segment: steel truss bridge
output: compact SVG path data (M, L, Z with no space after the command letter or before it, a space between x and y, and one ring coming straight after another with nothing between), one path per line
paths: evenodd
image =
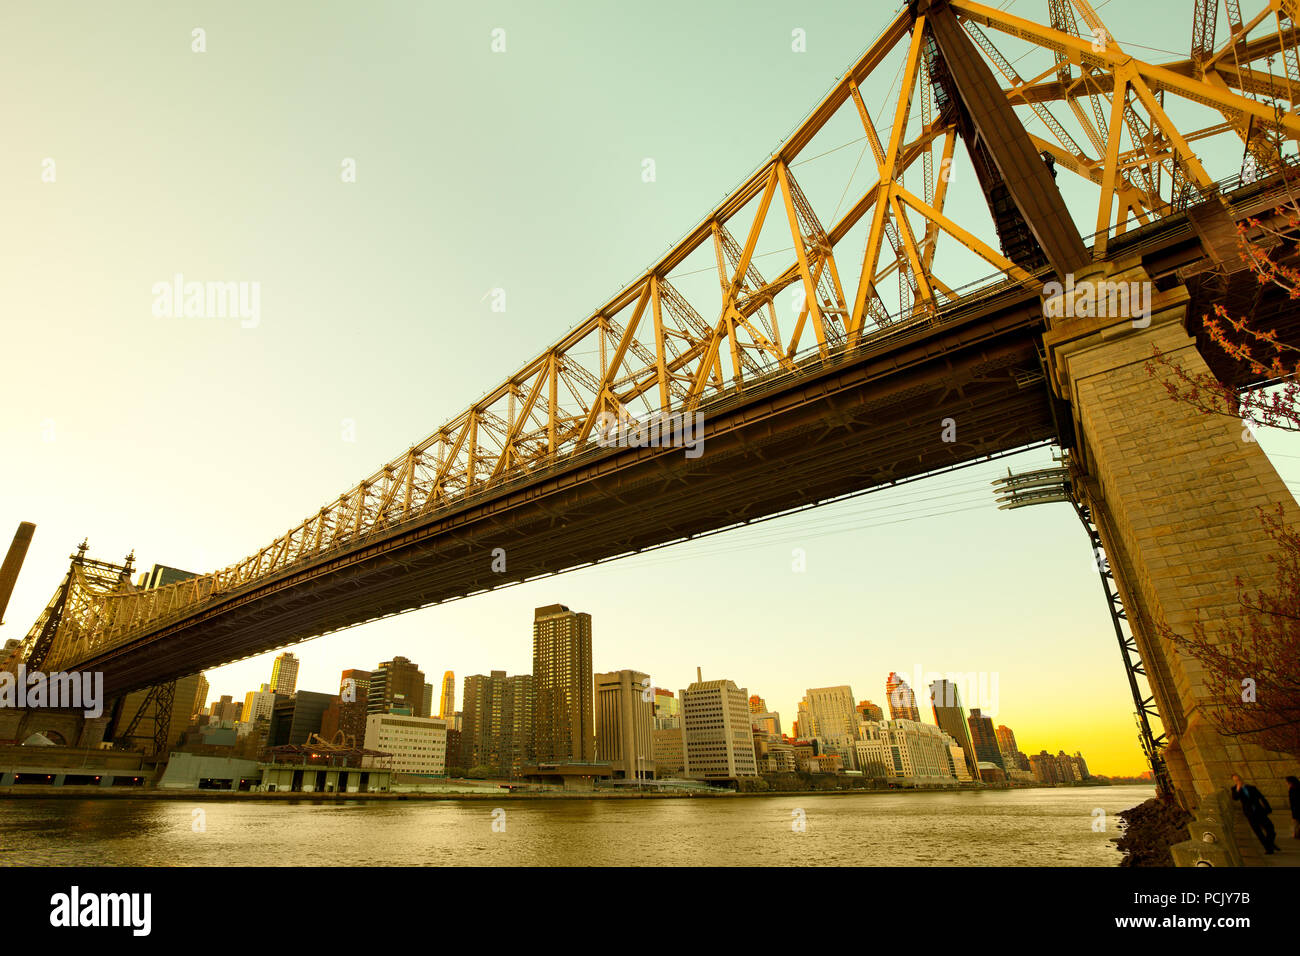
M1289 302L1236 267L1237 224L1268 214L1287 193L1300 120L1295 0L1273 0L1249 18L1230 0L1221 24L1217 0L1183 4L1193 19L1190 56L1156 64L1124 48L1086 0L1045 0L1046 23L1035 22L968 0L920 0L898 15L777 150L683 239L585 320L459 415L247 557L229 567L160 588L132 585L129 567L77 556L9 668L102 671L109 695L142 688L375 619L614 558L1040 444L1075 444L1070 412L1045 381L1043 284L1096 262L1139 261L1159 289L1185 284L1193 335L1210 302L1226 302L1298 340L1300 325ZM825 130L845 130L849 123L873 177L836 219L819 213L793 171ZM677 448L616 446L602 440L604 422L701 413L705 453L693 460ZM1096 217L1072 215L1061 192L1067 180L1093 190ZM1212 139L1232 161L1227 177L1213 178L1197 149ZM898 70L885 110L871 113L864 89ZM764 248L787 250L783 269L762 273L755 262ZM1258 385L1206 350L1216 374L1240 386ZM717 278L717 290L686 292L700 264ZM779 315L777 296L799 295L798 312ZM940 441L943 419L958 422L957 441ZM978 222L955 219L957 208L981 210ZM505 573L492 570L497 547L508 555Z

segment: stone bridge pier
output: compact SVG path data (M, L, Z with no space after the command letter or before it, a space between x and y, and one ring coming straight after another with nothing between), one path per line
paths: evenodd
M0 710L0 745L16 744L20 745L34 734L43 734L58 746L96 748L103 740L109 723L109 717L87 718L82 710L53 709L47 708L24 709L6 708Z
M1044 337L1054 391L1070 403L1078 445L1072 457L1087 472L1081 489L1098 527L1168 739L1166 758L1179 797L1198 820L1179 862L1221 864L1234 862L1224 851L1223 817L1236 808L1223 800L1234 771L1263 790L1273 805L1280 832L1287 823L1284 775L1300 773L1292 759L1219 733L1206 712L1219 693L1198 661L1160 635L1160 623L1185 634L1199 618L1214 636L1226 621L1240 620L1239 594L1233 580L1239 576L1247 589L1275 587L1276 571L1266 558L1277 549L1261 522L1258 509L1283 506L1288 524L1300 518L1295 500L1259 446L1237 419L1202 412L1171 397L1161 383L1171 373L1157 365L1155 377L1146 368L1155 347L1192 374L1209 372L1185 325L1189 294L1181 284L1158 294L1150 284L1150 316L1080 316L1077 309L1049 310L1049 330ZM1099 263L1075 276L1075 296L1086 282L1150 282L1138 259Z

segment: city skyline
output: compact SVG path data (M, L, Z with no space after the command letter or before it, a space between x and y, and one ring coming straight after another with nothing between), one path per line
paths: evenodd
M1039 745L1039 735L1033 732L1026 734L1021 726L1021 721L1005 718L1000 710L997 714L984 709L981 716L991 719L1001 730L1014 723L1018 733L1010 734L1010 739L1021 751L1033 756L1043 751L1051 754L1054 746L1057 751L1075 753L1089 750L1086 746L1079 746L1073 743L1061 742ZM470 686L478 688L483 681L516 681L522 679L530 679L534 676L528 671L507 677L505 672L497 668L484 668L463 675L459 694L467 701L482 693L476 690L471 693ZM803 706L797 702L787 711L777 707L768 712L781 716L782 726L791 729L780 736L791 740L823 736L819 733L806 734L806 728L800 727L797 735L793 733L794 725ZM850 683L841 685L807 685L801 696L806 699L810 692L841 691L850 692L843 696L852 704L851 709L856 708L863 694ZM931 726L942 726L935 720L931 694L928 690L917 699L920 716L918 722ZM233 697L236 707L243 697L235 697L234 693L217 693L211 679L213 672L204 672L202 685L207 684L207 699L200 703L206 707L226 697ZM665 692L680 698L680 691L673 687L683 687L695 681L675 681L671 679L660 680L650 673L651 685L656 692ZM1126 770L1099 769L1100 762L1090 757L1093 761L1093 771L1103 776L1138 777L1149 771L1149 766L1143 765L1130 771ZM246 665L265 659L271 660L273 673L283 652L276 651L239 663ZM748 687L729 674L703 674L704 681L730 681L739 687ZM598 653L599 643L595 636L599 633L599 626L593 621L591 625L592 639L592 655L594 660ZM964 687L959 687L959 700L960 708L969 716L972 711L981 711L979 707L969 707L960 695ZM880 687L887 700L889 679L897 672L889 672L880 679ZM766 703L766 695L751 686L747 688L751 698ZM408 659L405 664L414 670L423 667L418 660ZM553 608L568 608L564 605L554 604L549 607L533 609L536 614ZM1032 752L1019 742L1026 737L1033 739ZM972 748L969 755L971 768L979 757ZM358 669L354 666L342 670L342 678ZM300 667L310 658L304 656L297 659L296 664ZM631 670L631 668L612 668L610 674ZM604 676L600 668L596 666L594 675L597 679ZM957 741L965 750L966 742L958 736ZM449 669L444 675L444 680L454 672ZM929 719L926 719L926 706L930 707ZM593 694L600 688L593 682ZM255 691L248 691L246 696L252 698ZM886 709L884 720L891 720ZM214 670L229 670L229 666ZM843 732L847 728L840 728L836 733ZM488 765L496 765L490 761ZM941 683L947 683L945 678Z

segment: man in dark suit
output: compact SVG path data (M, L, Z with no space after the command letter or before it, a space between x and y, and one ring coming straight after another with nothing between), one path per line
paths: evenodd
M1269 818L1271 807L1262 793L1254 785L1245 784L1239 775L1232 774L1233 785L1231 793L1233 799L1241 802L1244 813L1252 829L1263 845L1266 855L1280 851L1275 839L1276 835L1275 827Z

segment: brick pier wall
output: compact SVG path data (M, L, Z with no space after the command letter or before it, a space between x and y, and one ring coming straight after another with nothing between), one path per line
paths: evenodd
M1205 706L1214 693L1199 662L1158 635L1159 621L1185 634L1200 617L1211 631L1240 612L1234 579L1240 576L1248 589L1275 586L1275 570L1266 558L1277 548L1262 526L1257 509L1284 506L1288 523L1299 517L1295 500L1257 443L1248 439L1241 422L1225 416L1208 415L1173 399L1145 367L1155 346L1193 374L1209 370L1184 329L1188 294L1180 286L1153 296L1149 325L1129 318L1052 318L1045 338L1056 393L1070 401L1081 446L1074 455L1089 473L1085 484L1170 743L1167 756L1176 787L1189 808L1213 804L1213 793L1227 789L1233 771L1262 788L1276 808L1286 806L1284 775L1300 772L1291 759L1219 734L1206 717ZM1145 282L1147 277L1137 263L1120 261L1077 276L1075 280Z

